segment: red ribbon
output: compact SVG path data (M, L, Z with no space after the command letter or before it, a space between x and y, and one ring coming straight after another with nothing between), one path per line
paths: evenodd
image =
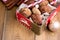
M19 22L20 22L24 25L29 29L31 28L31 24L32 22L27 18L20 13L17 12L16 15L17 18Z
M59 5L56 10L53 11L47 19L46 22L46 26L49 22L50 24L50 22L57 13L58 12L60 11L60 5Z

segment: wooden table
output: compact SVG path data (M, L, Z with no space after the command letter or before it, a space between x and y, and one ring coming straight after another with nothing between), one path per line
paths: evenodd
M2 2L0 2L0 40L60 40L60 31L55 33L52 33L46 30L42 31L40 35L36 35L31 31L26 28L16 20L15 13L15 11L17 7L12 8L11 10L7 10L5 6L4 6ZM59 14L58 17L60 17ZM60 19L59 18L59 20L60 20Z

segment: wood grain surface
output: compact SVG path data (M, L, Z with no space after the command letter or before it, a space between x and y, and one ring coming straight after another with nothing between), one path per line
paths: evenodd
M0 4L0 40L2 40L2 33L4 24L4 20L5 12L5 8L3 4L2 3L1 1Z
M50 32L46 29L41 29L40 33L41 31L41 34L40 35L36 35L30 30L29 30L24 26L18 22L15 16L15 12L17 7L12 8L11 10L7 10L6 8L2 3L1 1L0 3L0 40L60 40L60 30L57 31L59 32L52 33ZM60 14L57 15L59 22L60 20Z

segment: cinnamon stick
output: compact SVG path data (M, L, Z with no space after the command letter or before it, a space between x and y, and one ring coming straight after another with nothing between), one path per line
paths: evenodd
M6 5L7 6L9 6L15 2L16 1L12 0L11 2Z
M15 1L17 0L15 0L11 5L6 8L10 9L20 0Z
M16 4L19 5L23 2L25 1L23 0L21 0Z

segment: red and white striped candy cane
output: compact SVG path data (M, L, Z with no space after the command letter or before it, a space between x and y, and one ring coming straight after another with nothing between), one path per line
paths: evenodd
M43 1L44 0L38 0L38 1L27 6L28 8L37 4Z

